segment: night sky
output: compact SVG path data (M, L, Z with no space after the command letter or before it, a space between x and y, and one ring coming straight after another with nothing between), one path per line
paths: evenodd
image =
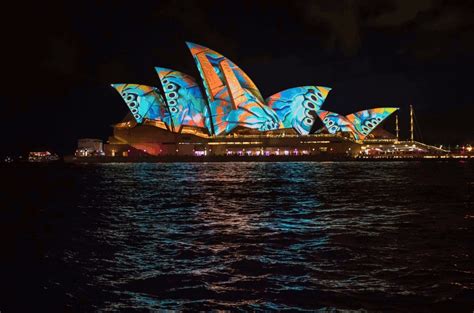
M87 3L82 1L20 3L17 8L5 12L16 20L15 24L3 23L3 68L8 87L0 96L2 104L2 153L17 153L37 149L50 149L60 153L72 154L78 138L89 137L106 139L112 132L111 125L121 120L128 112L126 105L110 84L126 82L160 86L153 66L169 67L199 77L185 41L195 42L220 52L244 69L266 97L287 88L303 85L319 85L333 88L322 108L344 114L363 109L381 106L400 106L402 136L406 137L408 106L413 103L424 141L432 144L465 143L474 141L474 103L472 74L474 69L474 1L401 0L379 1L220 1L212 2L202 1L164 1L142 2L99 1ZM393 118L384 125L393 130Z

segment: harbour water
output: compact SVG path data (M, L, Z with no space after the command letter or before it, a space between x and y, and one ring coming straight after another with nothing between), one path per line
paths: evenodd
M192 311L217 309L246 311L251 310L330 311L338 309L377 311L432 311L471 312L474 308L474 171L472 162L358 162L228 163L36 164L1 165L5 183L1 190L3 204L0 215L2 246L0 312L46 311L95 311L176 309Z

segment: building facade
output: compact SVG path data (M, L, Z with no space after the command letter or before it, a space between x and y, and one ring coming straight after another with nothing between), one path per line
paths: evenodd
M361 111L345 116L321 109L326 98L330 94L331 88L319 86L303 86L286 89L265 99L255 84L243 70L230 60L214 50L192 43L187 43L201 78L200 82L189 75L175 70L159 67L155 68L162 88L137 84L111 84L123 98L131 114L122 122L115 125L113 133L104 148L105 155L112 156L149 155L184 155L205 156L209 155L232 156L308 155L323 154L353 155L358 153L364 139L373 137L372 132L390 115L398 108L378 108ZM323 129L314 134L315 123L321 121Z

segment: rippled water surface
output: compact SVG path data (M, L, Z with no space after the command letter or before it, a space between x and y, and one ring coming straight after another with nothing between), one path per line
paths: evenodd
M3 179L8 183L2 189L1 232L3 244L1 312L18 312L46 308L50 311L83 311L173 309L194 311L215 309L242 310L271 310L362 309L370 311L432 311L471 312L474 308L474 264L472 255L474 244L474 176L472 163L365 162L329 163L206 163L59 165L2 167Z

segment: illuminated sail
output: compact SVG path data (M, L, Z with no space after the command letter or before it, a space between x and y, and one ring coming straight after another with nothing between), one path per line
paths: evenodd
M207 105L203 96L194 78L184 73L165 68L155 67L155 69L161 81L171 116L173 123L173 131L179 132L183 125L203 128L206 127L210 130L210 125L207 121L209 120Z
M368 136L379 124L399 108L388 107L384 108L377 108L365 110L350 114L345 117L352 123L359 134L361 140Z
M318 114L329 133L334 134L339 131L352 133L356 140L363 140L387 117L399 108L377 108L373 109L365 110L343 116L333 112L318 110Z
M192 54L204 83L205 90L209 101L209 105L211 113L211 122L214 134L218 135L225 132L227 133L239 125L264 130L275 129L279 127L278 120L269 108L265 107L262 96L247 74L229 60L222 55L208 48L188 42L187 44Z
M359 139L359 135L354 126L345 116L333 112L322 110L318 110L317 113L319 117L330 134L335 134L338 132L350 132L354 137L357 141Z
M363 140L385 119L398 108L377 108L356 112L345 116L332 112L321 110L322 105L332 88L317 86L306 86L291 88L272 95L264 101L258 89L246 73L231 61L219 53L206 47L187 42L196 64L204 85L207 101L204 97L195 79L188 75L174 70L159 67L155 68L162 84L166 99L165 102L158 88L136 84L115 84L111 85L120 93L138 124L150 121L160 121L152 124L165 127L174 132L181 132L183 126L192 126L188 129L208 128L210 135L228 134L239 126L264 131L286 128L292 128L302 135L310 134L317 116L320 118L329 132L333 134L340 132L350 132L356 140Z
M280 122L276 113L253 95L252 93L242 87L230 66L228 59L222 59L219 65L221 72L224 78L226 85L229 89L229 93L233 109L227 117L227 125L226 133L237 126L243 126L250 128L257 129L261 131L265 131L277 129L280 127Z
M223 81L219 77L208 59L204 50L194 50L190 48L202 79L205 90L209 102L210 116L209 123L212 130L211 134L218 135L226 131L228 124L226 120L227 116L233 109L231 101L229 96L228 89ZM189 42L187 46L190 46Z
M115 88L123 98L138 124L142 123L144 119L158 121L162 121L169 126L171 121L170 120L169 112L167 110L167 106L157 88L149 86L136 84L112 84L111 86Z
M331 89L326 87L316 86L303 86L288 89L275 94L266 99L267 105L275 111L282 123L284 128L293 128L300 134L305 135L310 133L318 111L321 107L328 94Z
M223 79L219 71L219 64L222 59L226 59L228 62L230 67L234 73L242 87L242 88L246 89L252 93L257 99L263 102L264 100L260 92L254 83L246 73L234 63L230 60L226 58L221 54L215 51L203 46L188 42L186 42L193 56L200 54L204 52L208 57L211 64L216 70L221 79Z

